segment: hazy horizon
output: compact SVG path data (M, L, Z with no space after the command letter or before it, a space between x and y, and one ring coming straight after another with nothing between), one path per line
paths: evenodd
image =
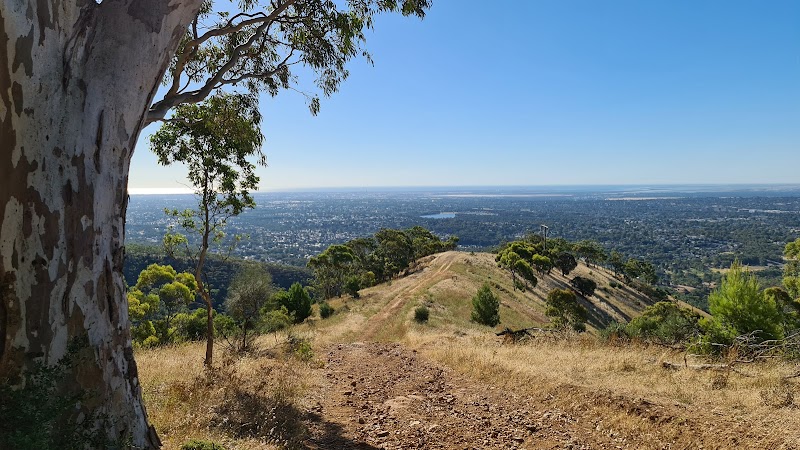
M517 190L528 191L544 190L555 193L562 192L623 192L633 190L640 193L651 192L720 192L734 191L757 192L787 192L800 191L800 183L670 183L666 184L560 184L538 185L455 185L449 186L443 185L421 186L423 185L392 186L322 186L299 188L278 188L255 191L254 193L350 192L410 192L431 190L432 191L479 191L496 190L509 192ZM129 195L170 195L193 194L189 188L128 188Z

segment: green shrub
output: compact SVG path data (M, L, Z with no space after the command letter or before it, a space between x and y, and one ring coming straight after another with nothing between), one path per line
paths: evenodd
M634 318L628 324L613 322L599 332L602 341L627 341L634 339L644 342L665 345L688 344L696 351L706 352L698 337L708 332L708 325L701 315L688 308L683 308L672 302L658 302L644 310L641 316Z
M376 276L374 272L370 271L368 271L363 274L362 273L361 281L362 287L370 287L375 285L377 280L376 281Z
M300 323L310 316L312 311L311 304L311 298L309 294L300 283L294 283L288 291L280 291L274 295L271 303L280 307L285 307L290 315L294 318L294 323Z
M212 441L201 440L197 440L193 439L193 440L188 441L181 446L181 450L227 450L224 446L216 443Z
M671 302L658 302L644 310L642 315L632 320L625 328L625 332L629 337L639 339L643 341L667 345L686 343L698 336L702 331L700 324L701 316L693 311L679 306Z
M234 319L228 315L224 314L216 314L213 319L213 323L215 332L220 334L224 336L231 336L235 335L238 331L238 327ZM205 340L205 330L202 335L203 335ZM202 309L204 315L205 313L205 309Z
M617 282L612 280L611 282L610 280L609 286L612 288L618 288L620 286Z
M607 342L612 343L621 341L625 342L629 340L629 337L626 330L626 324L617 322L611 322L609 325L599 331L599 337L602 342Z
M593 279L577 276L571 280L571 283L575 288L582 296L587 297L592 296L597 286L596 282Z
M174 322L179 336L182 340L192 341L205 340L207 329L207 313L205 308L199 308L189 313L181 313L177 315ZM214 316L215 327L216 329L217 315Z
M743 268L739 262L735 261L717 289L709 297L709 309L714 319L722 329L723 334L727 334L732 338L736 336L753 333L758 340L779 339L783 337L781 314L776 304L774 297L764 295L754 274Z
M426 306L422 305L415 308L414 313L414 320L419 323L423 323L429 321L429 310Z
M561 330L571 329L578 332L582 332L586 329L585 324L587 320L588 312L578 301L576 294L572 290L564 289L553 289L548 294L546 301L547 307L544 314L552 318L552 323L555 328Z
M145 338L141 345L144 348L152 348L158 346L159 346L160 342L157 336L152 335Z
M286 308L287 307L282 306L280 308L262 313L262 328L264 332L273 333L287 328L293 324L294 320Z
M308 339L296 336L289 336L288 341L290 351L292 355L302 361L307 362L311 361L314 355L312 346Z
M323 320L324 319L329 317L334 314L335 310L328 302L325 301L321 303L320 304L319 308L320 316Z
M359 298L359 291L362 287L361 282L361 278L356 275L352 275L347 278L345 282L345 286L344 287L346 292L353 298Z
M471 316L471 320L477 323L493 327L500 323L499 312L500 303L498 298L491 290L490 286L485 283L478 291L472 300L473 310Z

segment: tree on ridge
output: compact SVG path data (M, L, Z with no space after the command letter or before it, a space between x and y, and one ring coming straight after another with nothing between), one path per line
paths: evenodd
M164 124L150 139L151 145L161 164L184 163L188 168L188 178L192 185L197 202L197 209L165 211L176 219L185 231L195 236L196 248L191 251L188 239L170 232L164 239L165 247L168 251L175 248L174 242L182 242L194 265L194 275L197 281L196 290L206 305L207 317L205 366L210 369L213 365L214 327L214 311L210 288L205 279L205 263L212 245L221 243L225 236L225 229L228 220L255 206L251 191L257 190L259 178L255 174L255 165L247 159L255 156L259 164L266 165L266 160L261 150L263 137L259 128L261 117L256 96L250 95L223 94L214 96L199 104L180 105L176 109L172 120Z

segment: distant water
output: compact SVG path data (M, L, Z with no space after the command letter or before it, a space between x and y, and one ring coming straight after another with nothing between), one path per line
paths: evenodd
M424 215L420 216L421 218L438 219L449 219L457 217L455 212L442 212L436 214Z

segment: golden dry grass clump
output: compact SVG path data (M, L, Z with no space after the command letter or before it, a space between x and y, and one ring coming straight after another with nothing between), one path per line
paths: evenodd
M293 356L291 351L264 340L260 344L261 349L272 345L272 349L239 357L223 354L214 370L206 371L202 364L205 348L204 344L192 343L156 349L138 351L136 355L145 402L151 420L164 444L164 449L179 449L183 443L191 439L209 440L231 449L256 450L295 447L303 438L303 425L302 398L311 381L314 368L306 362Z

